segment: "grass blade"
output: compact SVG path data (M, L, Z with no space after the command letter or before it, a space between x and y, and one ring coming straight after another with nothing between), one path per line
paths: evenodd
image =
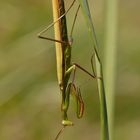
M105 86L105 90L107 94L106 94L108 113L109 126L110 134L110 140L113 140L114 126L114 106L115 82L115 76L116 58L116 53L117 45L116 47L117 37L117 0L108 0L106 1L105 14L106 23L105 28L105 46L104 53L105 51L104 58L104 69Z
M101 79L97 79L99 93L100 105L101 124L101 140L109 140L109 135L108 124L107 109L106 100L104 84L103 74L102 65L100 59L99 50L98 52L99 47L96 37L95 31L92 20L89 7L88 2L87 0L79 0L80 5L82 9L83 15L87 24L89 33L91 38L92 44L94 48L95 54L95 61L96 65L97 77L102 77Z
M97 57L99 60L100 62L100 55L98 49L99 49L98 46L99 46L96 38L96 35L94 27L91 16L89 8L88 1L86 0L79 0L80 5L83 12L83 15L85 19L86 23L88 27L89 35L90 33L92 43L94 48L94 50L96 53Z

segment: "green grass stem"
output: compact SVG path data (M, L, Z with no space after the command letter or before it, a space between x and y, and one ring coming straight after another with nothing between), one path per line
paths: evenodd
M95 59L96 67L97 77L101 77L101 79L97 79L99 94L100 104L100 108L101 124L101 140L109 140L109 135L108 124L107 109L106 98L104 85L104 81L102 65L99 52L98 49L99 51L99 46L97 41L95 31L92 20L89 7L88 2L87 0L79 0L81 8L82 8L83 14L88 27L88 30L91 37L92 44L94 48L95 54Z
M105 22L106 20L105 29L105 38L104 60L104 74L106 97L107 101L108 115L108 119L110 135L110 140L113 140L114 126L114 103L115 89L115 85L116 61L116 54L117 44L116 46L117 38L117 0L108 0L106 1L105 14Z

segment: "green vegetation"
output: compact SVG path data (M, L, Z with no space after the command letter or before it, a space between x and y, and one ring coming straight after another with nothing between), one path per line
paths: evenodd
M42 41L37 38L37 33L52 22L51 1L43 0L38 1L28 0L21 1L17 0L1 0L0 3L0 54L0 130L0 140L44 140L49 139L53 140L57 133L61 127L60 97L59 90L57 83L54 43L47 41ZM140 103L140 87L139 85L140 81L139 74L140 76L139 56L140 52L139 27L140 18L139 17L139 0L133 1L122 1L119 3L118 16L117 64L116 69L117 74L116 78L117 82L116 84L115 99L116 103L115 108L115 123L114 140L126 140L139 139L140 121L140 113L139 109ZM99 98L98 95L96 82L89 78L84 74L79 71L76 77L76 82L80 85L85 105L85 113L82 120L76 120L73 106L68 113L75 122L75 126L67 129L60 139L64 139L69 140L74 139L83 140L87 139L90 140L94 139L99 140L100 132ZM74 32L74 41L72 53L72 59L76 62L90 70L90 57L93 51L93 47L90 42L86 24L80 12ZM96 30L98 40L101 47L104 47L103 42L105 33L104 26L105 23L103 6L105 5L100 1L95 0L94 3L89 0L90 6L94 9L91 12ZM68 14L68 24L72 24L71 17L75 12L74 10ZM53 27L48 34L51 38L53 35ZM66 7L69 7L70 2L68 1Z

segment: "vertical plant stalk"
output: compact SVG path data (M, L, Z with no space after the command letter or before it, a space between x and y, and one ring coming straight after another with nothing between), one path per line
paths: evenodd
M104 79L102 65L101 59L98 49L99 51L99 47L96 37L96 35L94 27L91 16L89 7L88 2L87 0L79 0L85 20L87 24L89 33L90 35L93 47L94 47L95 55L96 70L98 79L97 80L98 88L99 92L100 108L101 124L101 140L109 140L109 136L108 121L108 114L107 110L106 97L104 83Z
M106 96L105 92L104 83L103 72L102 65L97 56L95 52L95 59L96 67L97 77L101 77L101 79L97 79L98 87L99 94L100 104L100 109L101 125L101 140L109 140L109 136L108 121L108 114L107 109Z
M117 47L116 45L117 39L116 35L117 37L117 0L108 0L106 1L105 14L106 14L105 17L106 24L105 25L105 46L104 53L105 51L104 58L104 70L105 86L105 90L107 94L106 94L108 113L109 126L110 136L110 140L113 140L114 126L114 104L115 80L115 76L116 58L116 51Z

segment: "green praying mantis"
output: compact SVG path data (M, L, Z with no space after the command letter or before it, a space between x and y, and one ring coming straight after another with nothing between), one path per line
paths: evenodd
M76 19L80 6L81 5L78 6L74 19L70 35L70 37L68 37L67 26L66 19L66 15L70 10L74 4L76 0L73 1L68 9L65 12L64 0L52 0L53 12L53 20L55 21L37 35L39 38L48 40L53 41L55 42L56 50L57 73L58 83L59 85L62 98L61 109L63 118L62 123L63 126L72 126L73 124L73 122L72 121L68 119L68 115L67 114L70 102L70 95L72 95L75 97L77 105L77 109L76 113L78 118L80 118L83 116L84 108L84 103L82 98L80 89L75 83L75 78L76 68L78 68L84 72L91 77L95 79L97 78L95 75L95 73L93 67L93 57L91 57L91 62L92 66L93 74L92 74L82 67L76 63L72 63L71 59L72 43L73 43L72 36L73 31ZM54 26L55 34L55 39L54 39L44 36L43 35L50 27ZM72 74L73 73L72 79L70 82L70 78Z

